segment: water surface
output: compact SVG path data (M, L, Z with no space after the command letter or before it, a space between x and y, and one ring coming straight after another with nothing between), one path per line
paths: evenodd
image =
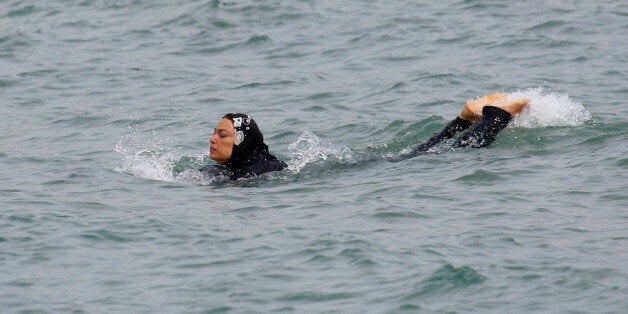
M4 182L0 185L0 312L233 312L336 312L340 313L459 312L547 312L622 313L628 311L626 133L628 6L620 1L570 1L528 2L475 0L428 3L376 1L191 1L176 4L168 1L9 1L0 2L0 174ZM210 162L206 157L211 130L225 112L247 112L257 120L273 153L288 163L287 170L236 183L202 175L195 169ZM397 163L382 161L424 140L456 116L465 101L494 91L533 100L488 149L449 149L444 144L423 156Z

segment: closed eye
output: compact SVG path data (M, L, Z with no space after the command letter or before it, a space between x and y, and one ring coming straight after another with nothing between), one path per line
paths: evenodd
M228 131L223 129L217 130L215 128L214 133L214 134L218 134L218 136L222 138L227 137L231 135L232 135L231 132Z

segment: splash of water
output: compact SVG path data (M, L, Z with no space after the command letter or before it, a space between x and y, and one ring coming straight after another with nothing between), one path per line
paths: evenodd
M207 185L221 178L207 176L197 170L204 164L204 156L185 156L176 151L171 149L165 150L158 150L132 149L120 141L114 148L122 157L122 163L116 170L130 174L135 177L152 180L181 183L188 183L200 185Z
M228 178L207 176L197 170L205 163L206 156L184 156L175 149L154 149L134 148L130 143L124 144L122 140L115 146L115 150L122 156L122 164L118 167L118 171L127 173L139 178L154 180L201 185L209 185L215 182L219 183ZM358 162L352 150L346 147L335 147L323 144L320 138L313 133L306 131L301 134L298 139L289 145L290 157L287 162L289 172L298 173L306 166L312 166L317 170L338 164L352 164Z
M137 177L154 180L170 181L174 181L172 166L173 154L168 152L162 153L155 151L150 151L142 150L132 151L121 142L120 142L115 146L114 150L122 155L122 163L118 168L119 171L129 173Z
M304 167L310 164L318 164L322 163L327 164L335 163L346 164L356 163L353 151L347 147L337 147L327 146L321 143L321 139L313 133L308 131L306 131L301 134L297 140L289 145L290 154L290 158L288 162L288 169L293 172L296 173L300 172Z
M581 125L592 119L591 115L582 104L573 101L565 94L551 93L548 88L538 87L513 92L508 94L510 99L523 98L529 98L530 102L526 108L512 120L512 126L518 127L529 128L557 126L574 126Z

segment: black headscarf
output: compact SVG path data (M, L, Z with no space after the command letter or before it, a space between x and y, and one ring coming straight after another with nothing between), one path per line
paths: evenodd
M264 142L263 136L255 121L246 114L240 113L229 113L222 117L233 121L235 131L234 144L231 157L225 164L230 170L240 170L248 164L251 163L256 156L265 155L274 158L269 152L268 147Z

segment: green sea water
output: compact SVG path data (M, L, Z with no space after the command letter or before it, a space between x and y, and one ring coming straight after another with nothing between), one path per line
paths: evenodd
M2 1L0 8L0 313L628 313L627 117L628 5L621 1L494 1L490 0L426 1L165 1ZM216 123L227 112L247 112L258 122L272 153L288 163L288 170L234 182L196 171L208 163L208 140ZM446 143L417 158L394 163L385 161L430 137L458 114L465 101L494 91L532 100L490 147L482 149L450 149Z

